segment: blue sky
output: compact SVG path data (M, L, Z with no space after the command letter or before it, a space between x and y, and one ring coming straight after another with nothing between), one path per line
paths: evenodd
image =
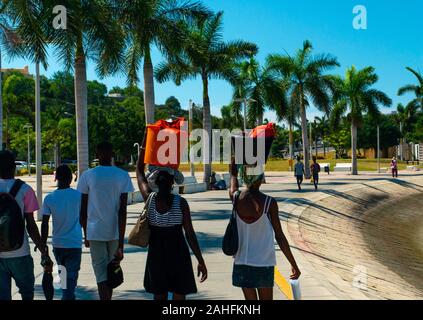
M415 81L412 75L405 70L406 65L423 71L423 42L421 37L423 26L421 15L423 11L423 2L419 0L320 0L292 0L206 0L203 2L216 11L224 11L224 40L242 39L256 43L259 47L258 60L263 63L268 53L294 53L306 38L312 42L316 53L331 53L337 57L342 66L333 72L343 74L346 68L352 65L361 68L369 65L374 66L380 78L375 88L385 91L394 101L393 110L399 102L406 103L409 97L399 97L395 94L400 86ZM201 104L202 98L201 81L197 80L189 81L178 87L172 83L156 84L156 103L162 103L171 95L177 96L183 106L187 106L189 98ZM231 101L232 87L224 81L212 80L210 86L210 96L213 114L220 115L220 107ZM357 5L363 5L367 8L368 30L355 30L352 25L354 16L352 10ZM110 90L114 85L125 86L125 78L123 75L99 80L105 83ZM42 72L48 76L62 69L62 65L52 57L48 70ZM10 62L6 57L3 62L4 67L21 67L29 62L19 59ZM88 80L98 79L95 73L93 63L88 63ZM158 63L163 59L158 52L154 52L153 63ZM311 106L308 112L310 119L319 113ZM267 112L266 117L273 120L275 115ZM30 64L30 70L34 73L34 67ZM383 112L390 112L389 108Z

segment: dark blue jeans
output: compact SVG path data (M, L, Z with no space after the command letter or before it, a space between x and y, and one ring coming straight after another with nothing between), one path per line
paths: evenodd
M23 300L33 300L34 296L34 285L35 281L34 272L34 265L32 257L29 255L24 257L14 258L0 258L0 300L12 300L11 291L11 281L13 277Z
M58 266L63 266L66 273L66 285L64 289L62 284L62 300L75 300L75 291L77 284L78 276L80 268L81 262L82 249L74 248L76 249L60 248L53 248L53 252Z

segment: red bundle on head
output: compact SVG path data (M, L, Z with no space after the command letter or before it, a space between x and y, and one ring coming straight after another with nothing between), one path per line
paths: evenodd
M180 157L182 150L187 146L188 136L187 130L183 130L185 123L185 118L179 118L172 121L159 120L155 124L147 125L147 137L144 163L156 166L169 167L174 169L178 169L180 164Z

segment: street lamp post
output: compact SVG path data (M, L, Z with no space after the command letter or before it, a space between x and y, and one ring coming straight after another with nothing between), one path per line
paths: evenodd
M32 129L32 125L28 123L22 128L27 130L27 165L28 175L31 176L31 171L30 162L31 158L30 153L30 129Z
M35 90L35 117L36 139L36 188L37 198L39 203L39 207L41 208L43 199L42 182L42 168L41 163L42 165L41 144L41 125L40 102L40 69L39 62L36 62L36 67ZM38 221L42 220L42 215L41 210L38 210L37 215L37 219Z
M380 164L380 129L378 124L377 129L377 159L378 173L381 173Z
M193 101L191 100L189 100L189 120L188 137L190 137L193 129ZM195 167L193 161L193 155L191 155L191 145L190 140L188 140L189 146L189 154L190 170L191 176L194 177L195 175Z

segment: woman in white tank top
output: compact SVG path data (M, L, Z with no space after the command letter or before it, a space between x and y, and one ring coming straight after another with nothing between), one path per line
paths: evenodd
M277 202L272 198L259 191L264 178L264 174L250 173L245 165L241 170L242 179L248 188L240 193L237 180L238 173L237 167L233 161L231 167L231 180L230 197L234 204L236 216L239 240L238 245L238 251L234 257L233 280L233 285L242 288L246 300L273 300L274 268L276 265L276 260L274 244L274 238L292 267L292 272L291 279L298 279L301 273L293 256L286 238L283 234L278 214L279 212Z

